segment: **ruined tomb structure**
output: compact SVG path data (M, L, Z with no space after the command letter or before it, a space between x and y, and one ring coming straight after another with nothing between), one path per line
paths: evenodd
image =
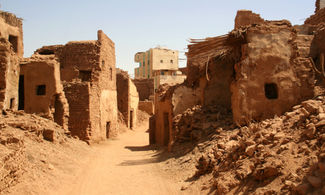
M19 80L19 109L23 110L27 113L36 113L53 120L60 125L65 129L68 130L68 126L69 108L67 100L65 96L61 82L60 75L60 66L59 62L52 57L46 56L35 55L30 58L25 59L21 63L21 70Z
M115 45L100 29L98 32L98 40L92 41L76 41L70 42L65 45L46 46L36 51L35 54L46 55L50 55L54 54L58 59L60 63L60 67L61 79L63 83L65 95L68 101L69 107L69 129L72 135L78 136L80 139L91 142L99 141L117 135L117 103L116 80L115 57Z
M18 93L19 67L19 62L23 55L23 39L22 20L18 18L13 14L6 12L0 11L0 110L9 109L17 110L18 106Z
M117 76L116 80L117 90L117 95L118 109L121 114L122 114L124 123L128 128L133 129L136 125L138 108L139 100L139 96L136 88L126 71L120 70L122 69L117 69Z

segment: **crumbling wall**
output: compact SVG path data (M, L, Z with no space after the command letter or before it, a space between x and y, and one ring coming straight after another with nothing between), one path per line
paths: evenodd
M138 92L140 101L142 101L149 100L151 95L152 97L154 94L154 80L152 79L134 79L132 80L136 87Z
M172 127L173 111L172 100L169 94L161 97L159 97L159 93L155 94L155 112L154 123L155 125L154 132L150 131L154 136L154 141L157 145L166 146L171 146L173 142L173 133L172 129L174 128Z
M117 75L117 79L116 83L117 87L117 93L118 109L121 113L123 117L123 120L126 126L128 126L129 110L129 78L127 77L128 76L122 73L124 72L118 71Z
M135 127L137 124L137 119L139 103L139 96L136 87L132 81L131 79L128 80L129 84L129 89L130 107L130 127Z
M100 30L98 32L98 41L78 41L70 42L63 46L44 47L35 52L41 55L50 55L54 53L60 62L61 78L66 84L65 90L69 90L69 95L66 95L69 103L70 111L70 116L73 116L73 120L69 121L69 128L72 133L83 139L95 142L117 135L117 104L116 81L115 58L115 47L113 42ZM85 123L73 124L74 123L79 123L74 117L81 117L81 113L77 104L81 104L89 113L81 118L85 118ZM88 96L88 98L82 98L79 100L72 99L76 97L72 95L71 96L72 90L76 90L76 93L84 96ZM89 86L87 90L80 86Z
M295 30L286 22L276 22L275 24L263 25L249 28L246 36L247 44L242 45L242 57L241 62L235 65L236 77L231 86L232 98L231 97L234 121L238 124L243 124L253 119L260 120L281 114L300 102L305 99L313 96L313 79L314 77L311 64L306 58L297 58L296 53L296 45L293 44L296 37Z
M108 138L112 137L117 135L118 131L117 126L117 119L118 113L117 102L116 79L116 70L115 63L116 65L115 50L115 46L114 42L110 39L108 37L103 31L99 30L98 33L98 43L100 47L100 56L99 63L101 67L99 74L98 87L101 91L100 108L101 116L100 121L101 127L101 137Z
M23 57L24 50L23 47L23 36L22 19L16 17L14 14L6 12L0 11L0 37L7 39L10 43L11 47L18 57Z
M315 5L316 3L315 13L319 11L319 10L324 8L325 6L325 0L316 0L316 1Z
M317 25L321 23L324 23L325 21L325 9L320 9L320 10L315 13L315 14L310 16L310 17L305 20L304 24L307 25L307 24L310 25Z
M13 14L6 12L0 11L0 110L5 109L11 109L16 110L18 107L18 91L19 67L19 63L20 59L23 55L23 38L22 19L18 18Z
M121 71L123 70L118 69L117 74L117 84L116 82L117 90L118 109L121 112L123 116L123 120L126 126L132 129L132 128L136 126L137 117L137 113L139 101L139 96L136 88L126 71Z
M200 105L201 103L201 93L202 93L200 88L194 89L188 87L184 85L181 85L175 89L172 96L173 114L173 116L175 116L182 113L187 109L192 107L196 105Z
M33 57L25 60L21 65L21 79L23 79L24 86L22 86L24 89L24 94L20 94L24 96L24 108L25 112L30 113L38 113L42 115L52 119L66 129L68 128L68 121L69 111L67 101L63 91L63 87L61 83L60 74L60 64L56 60L49 58L39 58Z
M218 60L217 58L214 58L209 61L207 76L209 77L202 77L200 80L200 86L203 90L203 105L220 105L228 109L231 109L231 95L230 86L233 79L234 73L233 64L222 60Z
M260 24L264 23L264 19L261 18L259 14L256 14L249 10L238 10L237 13L235 20L235 29L237 29L243 26L248 26L252 24Z
M146 112L150 115L153 115L154 113L154 106L153 101L139 101L138 109Z
M72 136L78 136L82 140L86 141L90 141L91 137L92 122L90 119L90 99L90 83L84 82L78 82L70 83L66 82L64 85L64 91L67 98L68 99L70 115L69 118L69 130Z
M17 110L18 106L18 92L19 70L20 72L19 63L19 58L16 54L12 49L10 45L9 41L3 38L0 38L0 110L5 109L12 109Z

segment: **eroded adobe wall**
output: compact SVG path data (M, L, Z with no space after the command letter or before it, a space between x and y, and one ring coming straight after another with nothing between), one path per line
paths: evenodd
M237 13L235 20L235 29L236 29L243 26L248 26L252 24L260 24L264 23L264 19L261 18L259 14L256 14L249 10L238 10Z
M136 86L134 84L131 79L128 79L129 84L129 95L130 101L129 99L130 105L130 116L132 119L130 118L130 126L134 127L137 126L137 119L139 103L139 97Z
M23 57L24 50L23 47L23 36L22 19L16 17L14 14L6 12L0 11L0 37L4 38L11 42L11 46L18 57Z
M139 104L138 109L146 112L150 115L153 115L154 113L154 106L153 101L139 101Z
M203 105L219 105L224 107L231 110L231 97L230 86L233 79L234 70L233 67L234 62L230 63L222 60L217 60L215 58L209 61L208 71L208 75L200 79L200 86L203 90Z
M321 9L325 7L325 0L316 0L316 4L315 13L319 11Z
M201 103L201 98L202 90L199 88L195 88L197 89L190 88L184 85L179 85L174 91L172 97L173 112L173 116L175 116L182 113L189 108L191 108L196 105L200 105Z
M90 141L91 137L91 133L92 123L90 119L90 99L90 83L86 82L75 82L73 83L64 83L64 90L66 98L68 99L70 115L69 118L69 129L72 136L78 136L81 140Z
M126 126L128 126L129 122L129 109L130 104L129 99L129 80L128 76L127 76L124 71L124 75L122 71L118 71L117 76L116 87L117 85L117 95L118 109L120 113L121 111L123 118L123 120Z
M154 94L154 80L152 79L134 79L132 80L136 87L138 92L140 101L142 101L149 100L151 95L152 97Z
M56 55L58 54L61 67L61 78L63 81L70 82L74 79L81 78L80 71L93 71L99 67L99 47L96 41L83 41L77 42L70 42L65 45Z
M97 91L99 88L100 92L97 94L100 94L100 108L99 106L100 114L100 128L101 130L100 137L109 138L117 135L118 131L117 126L118 106L117 102L116 79L116 69L115 65L116 61L115 54L115 46L114 42L110 39L100 30L98 33L98 43L100 47L100 56L99 60L100 64L100 72L98 72L98 82L94 85L98 84ZM93 99L95 101L97 100Z
M284 21L272 23L249 28L246 36L247 44L242 45L242 61L235 65L236 77L231 87L232 97L232 106L234 121L238 124L243 124L253 119L259 120L279 115L288 110L293 106L305 99L313 96L313 79L314 77L310 62L305 58L297 58L297 47L294 42L296 38L296 31L292 28L290 24Z
M157 93L155 99L156 99L155 106L155 123L154 121L155 126L154 133L153 132L154 137L154 141L157 145L166 146L170 145L172 144L173 136L172 138L173 132L172 122L173 116L173 111L172 102L170 97L166 97L162 99L159 98Z
M11 45L7 39L1 38L0 39L0 110L5 109L12 109L17 110L18 106L18 93L19 71L20 71L19 64L19 58L15 52L12 49Z
M324 23L325 21L325 9L319 9L321 10L316 10L318 11L314 13L316 14L310 16L310 17L305 20L304 24L315 25L319 25L317 24Z
M51 118L60 125L66 129L68 128L68 119L69 113L68 104L63 91L63 87L61 83L60 76L60 64L55 60L47 58L30 58L21 63L21 71L20 75L23 76L24 84L24 108L25 112L30 113L40 113L44 116Z

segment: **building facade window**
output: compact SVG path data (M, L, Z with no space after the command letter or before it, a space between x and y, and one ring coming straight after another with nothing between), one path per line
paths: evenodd
M46 95L46 85L38 85L36 88L36 95L39 96Z

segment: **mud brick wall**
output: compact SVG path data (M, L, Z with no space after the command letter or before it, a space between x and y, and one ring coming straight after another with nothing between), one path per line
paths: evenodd
M139 110L140 110L144 111L151 115L154 113L154 105L152 101L139 101L139 108L138 106Z
M10 109L17 110L18 106L18 93L19 71L20 71L19 64L19 58L16 54L12 49L10 44L7 39L1 38L0 39L0 110L5 109Z
M129 109L129 78L123 74L122 73L118 73L117 76L117 84L116 82L117 88L117 95L118 105L118 109L122 114L124 123L128 126L128 121L129 115L128 117Z
M69 120L69 129L71 133L72 136L77 136L81 139L87 141L89 141L91 137L91 132L90 130L92 126L91 126L89 105L90 103L89 98L91 97L89 96L90 90L90 83L82 82L78 82L80 83L73 82L75 83L64 83L64 89L66 97L68 100L70 113Z
M69 109L68 104L63 91L63 87L61 83L60 74L60 64L55 60L51 59L41 56L38 58L31 58L25 59L25 61L21 63L21 70L20 74L24 79L24 94L22 94L24 97L24 108L25 112L30 113L40 113L48 118L51 118L65 129L68 129L68 123ZM39 86L45 86L44 94L38 94L37 90Z
M149 100L149 97L152 95L154 95L154 80L152 79L136 79L132 80L136 87L139 95L139 100L142 101Z
M256 14L249 10L238 10L235 20L235 29L236 29L242 26L247 26L253 24L259 24L264 23L264 19L261 18L259 14Z
M6 12L0 11L0 37L4 38L11 41L14 45L14 51L18 57L23 57L24 50L23 47L23 34L22 19L16 17L14 14ZM14 36L14 39L11 39L10 36Z
M59 57L61 68L61 80L69 82L79 77L79 71L82 70L87 71L91 71L99 67L99 47L96 43L96 41L83 41L79 42L70 42L65 45L57 54Z
M304 23L306 24L313 25L317 25L321 23L324 23L325 21L325 9L321 9L318 11L313 15L306 19Z
M231 87L232 97L232 108L234 121L238 124L244 124L252 120L261 120L282 114L293 106L308 98L313 97L313 80L314 76L311 64L307 58L297 57L297 45L295 44L296 32L289 24L284 24L268 25L263 25L249 28L246 37L247 44L242 44L242 61L235 65L236 77Z
M101 136L105 136L109 138L117 135L118 131L117 126L117 122L118 110L117 103L116 80L116 68L115 45L113 41L100 30L98 32L98 44L100 48L100 56L99 61L100 67L100 71L96 72L96 76L98 73L98 81L97 83L93 83L96 88L100 90L100 92L98 91L95 93L99 94L100 100L100 120ZM97 79L94 79L95 82Z

